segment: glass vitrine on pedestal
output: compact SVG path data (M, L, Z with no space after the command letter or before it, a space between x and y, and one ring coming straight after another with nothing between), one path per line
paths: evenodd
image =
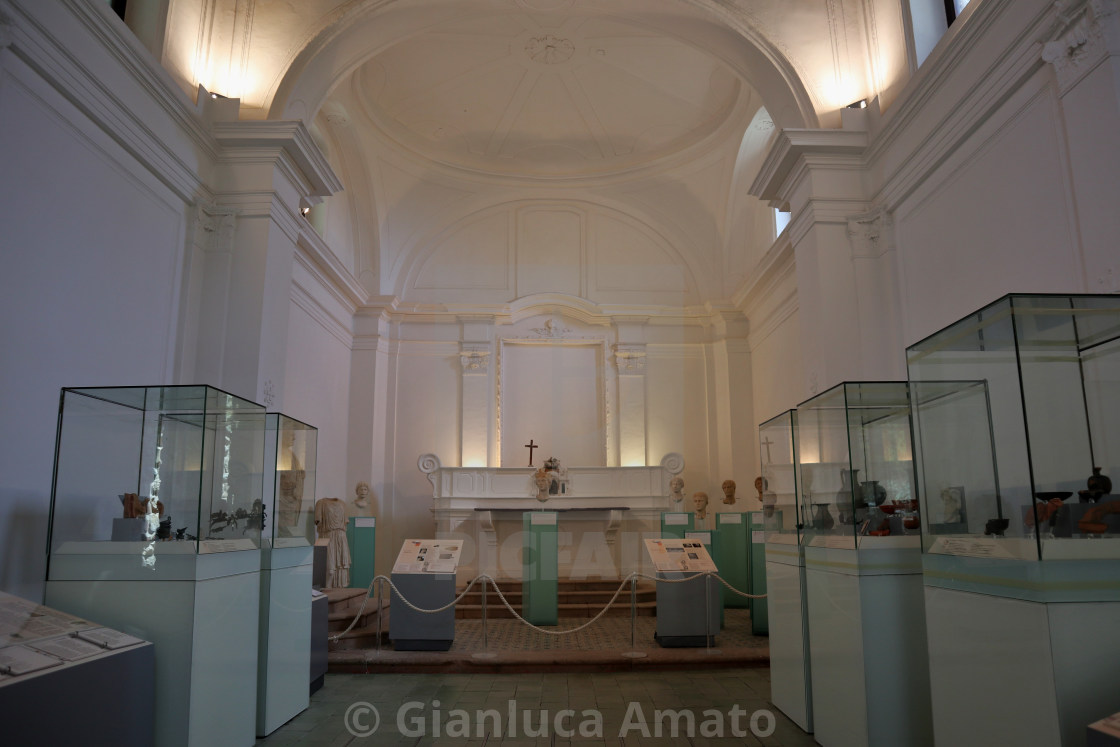
M772 702L806 732L813 732L808 629L805 592L805 574L801 542L801 520L798 506L797 412L790 410L759 425L762 473L760 484L763 520L766 532L765 559L766 588L770 629L769 634Z
M266 518L264 495L265 410L262 406L207 386L62 389L52 489L46 604L153 642L156 656L156 744L253 744L255 737L261 527Z
M931 744L932 740L920 546L920 518L912 456L908 385L904 382L848 382L826 391L797 406L800 508L804 523L802 542L804 551L814 735L821 744Z
M1120 505L1107 478L1120 470L1120 295L1008 295L907 349L923 509L928 521L922 536L934 714L939 744L996 742L1021 745L1085 744L1085 724L1120 710L1120 696L1113 685L1120 671Z
M269 499L261 545L260 621L257 714L257 736L266 736L308 707L309 689L305 680L310 667L311 603L313 549L315 530L313 518L315 501L317 429L281 413L267 413L265 446L266 484Z

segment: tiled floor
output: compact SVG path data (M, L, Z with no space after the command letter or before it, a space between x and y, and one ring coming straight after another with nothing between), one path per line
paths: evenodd
M568 745L725 745L808 746L815 742L769 703L769 668L587 674L328 674L324 687L313 696L309 708L269 737L257 742L268 747L284 745Z

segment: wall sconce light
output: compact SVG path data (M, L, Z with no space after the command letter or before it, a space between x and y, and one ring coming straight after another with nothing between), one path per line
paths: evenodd
M304 216L305 216L309 215L311 208L307 206L305 206L300 208L300 214Z
M867 108L867 98L854 102L850 104L845 108L854 109L863 109Z

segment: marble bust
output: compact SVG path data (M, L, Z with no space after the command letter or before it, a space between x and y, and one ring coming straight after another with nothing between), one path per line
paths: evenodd
M549 499L550 493L551 478L547 470L542 467L537 470L534 474L534 480L537 492L535 496L537 500L543 503Z
M683 491L684 485L684 480L679 476L674 476L670 481L670 494L671 500L675 503L680 503L684 497Z
M706 520L708 513L709 496L704 492L695 492L692 497L695 509L696 518L702 521Z
M355 487L355 496L354 505L359 508L364 509L368 508L368 499L370 492L370 487L368 483L360 480Z
M941 490L941 498L943 506L944 523L956 523L962 521L961 512L961 495L962 489L958 487L951 487Z
M724 497L723 502L724 504L733 505L736 501L735 490L736 492L736 484L734 480L728 479L723 482L721 487L725 497Z

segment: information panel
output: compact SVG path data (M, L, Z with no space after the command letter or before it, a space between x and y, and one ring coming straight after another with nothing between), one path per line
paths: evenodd
M442 573L455 573L459 562L463 544L461 540L409 539L404 541L391 573L399 574Z
M645 539L645 545L656 570L660 572L684 572L688 573L705 572L716 572L717 568L703 543L697 539Z

